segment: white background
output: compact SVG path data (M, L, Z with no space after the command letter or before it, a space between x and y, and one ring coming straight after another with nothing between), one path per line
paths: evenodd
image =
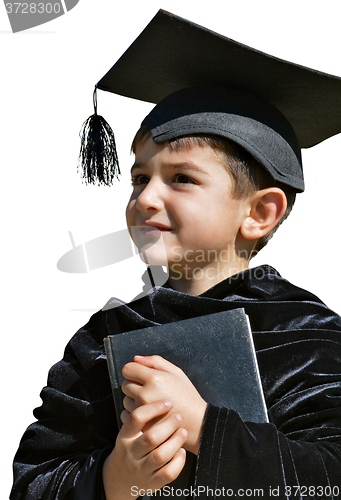
M114 129L124 179L113 188L88 187L82 184L76 171L79 142L78 134L82 123L92 112L92 92L94 86L153 17L159 8L163 8L267 53L341 77L339 2L327 0L323 2L258 0L194 2L183 0L144 1L80 0L79 4L67 14L49 23L21 33L12 34L4 7L0 5L1 76L0 80L1 236L1 421L2 437L0 498L8 498L12 478L11 463L22 433L33 418L31 409L40 405L39 392L45 383L49 367L61 358L66 343L76 330L86 322L92 311L99 309L113 295L128 301L141 290L141 264L134 259L86 274L66 274L57 270L56 262L71 246L68 231L72 231L76 245L125 227L124 208L130 190L129 169L133 160L129 153L131 139L151 105L99 91L97 107ZM339 264L340 229L341 135L303 153L307 192L299 197L293 213L266 249L262 251L252 264L271 263L286 278L315 293L333 309L341 313L339 286L341 275Z

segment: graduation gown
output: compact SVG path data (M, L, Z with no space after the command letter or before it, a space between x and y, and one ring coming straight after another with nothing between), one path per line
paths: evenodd
M251 496L272 499L304 498L327 499L341 498L341 318L326 307L317 297L289 283L271 267L262 266L240 273L218 284L198 297L184 294L165 286L132 303L119 305L113 298L106 309L93 314L87 325L80 329L67 345L63 359L50 369L47 386L41 392L43 404L33 413L37 419L24 434L14 461L14 484L10 499L41 500L104 500L101 471L104 460L113 448L118 430L102 339L108 335L240 307L249 315L270 422L262 424L243 421L233 409L209 405L205 416L192 491L187 492L203 498Z

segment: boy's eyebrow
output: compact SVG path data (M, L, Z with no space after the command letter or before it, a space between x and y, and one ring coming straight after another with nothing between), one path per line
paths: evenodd
M178 162L180 163L176 163L168 165L169 168L175 169L180 168L185 170L189 170L201 173L206 175L210 175L207 171L196 164L195 163L187 162Z
M142 163L134 163L131 168L130 172L132 173L134 169L140 168L144 168L142 167L146 166Z
M206 171L200 167L196 164L189 162L181 162L177 163L173 163L169 164L167 163L165 164L166 168L172 169L174 170L178 168L182 168L181 169L194 171L207 175L211 175ZM131 168L131 173L132 173L134 169L146 167L146 165L142 163L134 163L132 167Z

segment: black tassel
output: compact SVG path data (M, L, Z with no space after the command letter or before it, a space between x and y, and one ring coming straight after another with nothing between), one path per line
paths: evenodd
M86 184L111 185L115 177L119 179L120 172L113 130L103 117L97 114L97 94L95 88L93 96L94 108L94 114L87 119L83 124L80 132L81 142L81 148L78 161L78 172L81 167L81 175Z

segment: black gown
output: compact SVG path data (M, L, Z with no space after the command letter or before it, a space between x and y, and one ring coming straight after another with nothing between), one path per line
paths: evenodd
M332 499L341 498L341 318L330 310L315 296L289 283L271 267L261 266L230 277L199 296L192 296L178 292L166 286L159 288L144 298L119 306L114 298L108 308L93 315L86 326L80 329L66 347L64 358L50 370L47 386L41 392L43 404L33 413L37 419L25 432L15 458L14 469L15 480L10 499L41 500L99 500L105 498L101 476L103 462L114 446L117 430L115 414L102 339L108 335L240 307L244 308L250 319L270 422L265 424L243 422L234 410L209 405L204 422L192 492L203 498L215 498L219 496L278 499Z

